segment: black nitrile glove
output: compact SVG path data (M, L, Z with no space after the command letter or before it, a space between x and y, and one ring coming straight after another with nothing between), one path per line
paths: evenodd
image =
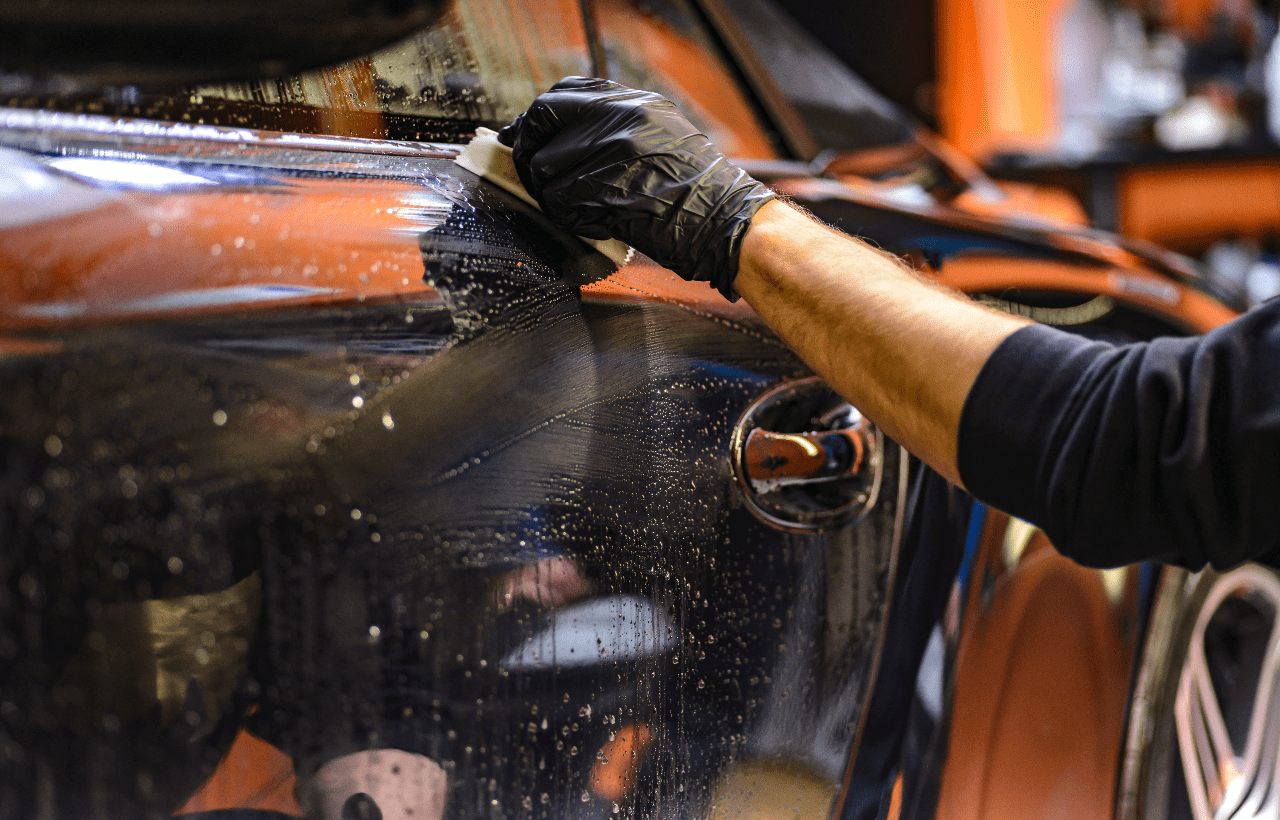
M592 238L617 237L688 280L706 281L731 300L738 298L733 290L742 239L755 212L776 195L731 163L664 97L604 80L568 76L546 92L499 134L499 140L513 149L514 164L525 187L551 219L570 232Z

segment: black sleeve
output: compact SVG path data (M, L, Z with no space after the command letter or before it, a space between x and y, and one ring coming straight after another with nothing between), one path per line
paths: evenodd
M1038 325L1020 329L1000 345L980 373L965 403L958 440L958 468L968 490L981 500L1041 527L1060 551L1087 566L1114 566L1152 558L1200 569L1206 562L1220 568L1257 558L1272 564L1280 553L1280 305L1278 298L1201 337L1163 339L1116 347Z

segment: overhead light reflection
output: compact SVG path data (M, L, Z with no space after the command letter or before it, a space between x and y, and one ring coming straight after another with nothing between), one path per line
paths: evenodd
M136 188L152 191L161 191L171 188L209 185L216 184L211 180L170 167L146 163L107 159L78 157L58 157L48 161L49 165L63 172L101 185Z

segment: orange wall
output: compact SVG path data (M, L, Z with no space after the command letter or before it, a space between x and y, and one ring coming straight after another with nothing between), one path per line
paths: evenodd
M941 130L948 139L970 156L982 158L999 149L1035 150L1049 145L1057 130L1053 69L1054 31L1060 16L1071 0L1048 0L1032 3L1015 0L938 0L938 113Z
M1033 151L1050 146L1058 130L1054 67L1058 22L1076 0L937 0L937 99L939 126L944 136L968 154L979 159L1007 150ZM1143 5L1153 18L1181 36L1192 39L1205 39L1219 20L1226 19L1239 33L1249 34L1252 0L1128 0L1133 5Z

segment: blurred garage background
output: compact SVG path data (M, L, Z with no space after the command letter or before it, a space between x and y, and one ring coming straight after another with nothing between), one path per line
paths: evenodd
M1148 240L1205 261L1216 277L1246 289L1253 303L1280 292L1276 234L1280 221L1280 148L1280 51L1275 50L1277 3L1242 0L1052 0L1033 4L1014 0L943 0L894 3L785 0L789 11L873 86L931 126L998 179L1056 186L1071 192L1093 226Z

